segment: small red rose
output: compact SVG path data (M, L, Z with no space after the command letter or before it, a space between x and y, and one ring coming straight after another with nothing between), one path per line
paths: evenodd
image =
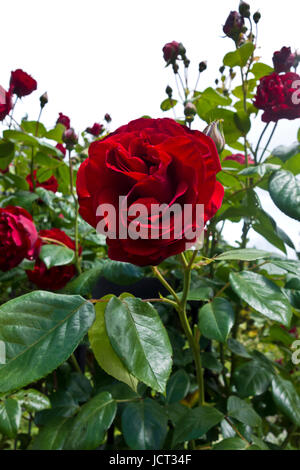
M39 182L36 178L37 170L34 170L34 173L35 187L42 187L46 189L55 193L56 192L58 188L58 184L57 180L53 174L48 180L47 180L43 182ZM33 183L31 174L27 174L26 180L29 185L29 189L32 193L33 189Z
M38 234L30 214L23 208L15 206L8 206L5 208L0 208L0 271L7 271L17 266L24 258L33 259L36 255L38 248Z
M101 133L103 129L103 125L98 123L94 123L92 127L88 127L86 130L86 132L96 137L98 137Z
M245 165L246 161L245 156L244 154L237 153L239 154L233 154L228 156L224 158L224 162L225 161L231 160L237 162L242 165ZM249 154L248 156L248 164L251 165L255 164L255 162Z
M64 157L66 154L66 149L63 144L59 143L56 145L56 147L63 155Z
M166 44L165 45L163 48L163 56L165 61L168 62L175 62L179 54L180 50L180 45L178 42L174 41L171 42Z
M5 118L10 112L12 108L12 100L10 90L8 93L0 84L0 121L3 121Z
M264 111L262 118L263 122L276 122L281 119L285 119L292 120L300 117L300 94L299 90L300 80L300 76L295 73L289 72L283 75L280 75L276 73L261 78L254 101L254 106Z
M37 288L56 291L63 288L76 274L76 269L74 264L61 266L55 266L49 269L46 266L41 259L37 258L33 270L27 270L26 273L30 281L37 285ZM65 232L57 228L54 228L49 230L41 230L39 233L41 245L48 244L62 244L75 251L75 244L65 233ZM80 246L79 253L80 255L83 249ZM59 242L61 243L55 243L55 241Z
M37 89L37 83L35 79L34 79L28 74L21 69L16 70L11 72L10 85L10 89L13 94L15 94L20 98L30 94Z
M281 51L276 51L273 56L273 59L274 69L276 73L289 72L295 61L295 54L292 53L290 47L282 47Z
M59 124L63 124L66 128L67 129L71 128L70 127L70 118L62 113L60 111L59 115L58 120L57 118L56 124L61 123Z

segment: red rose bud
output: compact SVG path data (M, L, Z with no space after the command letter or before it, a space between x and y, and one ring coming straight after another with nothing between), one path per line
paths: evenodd
M58 143L56 146L56 147L63 155L64 157L66 154L66 149L63 145L63 144Z
M89 147L89 157L83 161L78 171L76 182L80 215L99 232L105 234L108 247L108 256L112 259L131 263L142 266L157 265L170 256L180 253L186 249L186 243L189 236L182 224L182 210L179 216L175 215L171 224L162 224L161 217L151 217L151 210L163 201L171 206L174 202L184 210L187 204L192 210L189 228L199 226L199 217L197 211L198 203L202 205L204 212L202 220L204 224L213 217L221 205L225 189L216 179L216 175L221 169L220 160L214 144L211 139L201 132L182 126L172 119L159 119L141 118L121 127L104 139L93 142ZM136 239L131 217L124 207L119 207L120 198L128 200L128 207L136 204L143 205L148 211L140 236ZM103 204L113 206L117 223L117 228L110 217L104 218L97 209L103 209ZM179 226L180 236L175 236L174 229ZM198 237L193 233L191 243ZM156 232L153 237L153 227Z
M179 50L180 46L180 45L178 42L174 41L173 42L167 43L163 48L163 55L164 59L167 63L167 65L168 65L175 62L180 52Z
M289 72L291 67L294 65L295 59L295 54L292 53L290 47L282 47L280 51L278 51L274 52L273 59L274 69L276 73L287 72Z
M37 89L37 82L28 74L22 70L21 69L17 69L17 70L11 72L10 85L11 92L15 94L20 98L27 95L31 94L33 91Z
M250 18L250 5L243 1L241 1L239 7L239 12L241 15L241 16L246 18Z
M98 137L101 133L103 130L103 125L98 123L93 123L95 124L91 127L88 127L86 130L86 132L96 137Z
M224 157L224 161L228 161L231 160L236 162L242 165L245 165L246 163L245 155L243 154L237 153L239 154L234 154L230 155L225 158ZM255 163L254 159L249 155L248 156L248 165L254 165Z
M64 131L62 138L63 142L65 143L68 150L70 150L76 145L78 141L78 137L73 128L69 128Z
M214 142L218 151L218 154L222 152L226 144L224 135L221 122L222 121L218 120L213 122L204 129L203 133L211 138Z
M166 91L167 96L170 98L172 97L173 90L172 89L170 86L167 86L165 91Z
M112 120L111 116L107 113L106 113L104 117L105 121L108 123L110 123Z
M48 95L46 91L42 96L41 94L40 101L41 108L45 108L44 107L48 102Z
M260 12L256 11L258 12L255 12L253 16L253 21L254 19L255 24L258 24L259 20L260 22L261 16Z
M26 273L30 281L37 285L38 288L56 291L63 288L76 274L76 269L74 265L75 264L59 266L55 266L49 269L48 270L43 261L37 258L33 270L27 270ZM56 244L55 240L63 244L74 251L75 251L75 244L65 233L65 232L57 228L54 228L49 230L41 230L39 234L42 244ZM83 248L79 247L79 254L81 254ZM48 241L44 239L51 239L53 242Z
M226 36L232 39L233 39L236 43L239 38L240 34L243 32L244 26L244 20L242 16L236 11L231 11L229 15L223 28L223 32L227 35Z
M56 124L61 123L59 124L63 124L66 128L67 129L71 128L70 127L70 118L62 113L60 111L59 116L58 120L57 118Z
M12 102L11 93L6 91L0 84L0 121L3 121L8 114L9 114L13 107Z
M38 235L31 216L26 210L20 207L12 206L8 206L5 208L0 208L0 271L7 271L15 267L25 258L31 259L35 257L38 246Z
M291 120L300 118L299 88L297 84L300 80L300 76L295 73L289 72L283 75L279 75L275 73L261 78L260 81L255 98L254 105L257 108L263 110L262 121L267 123L270 122L276 122L281 119L286 119Z
M58 184L57 180L53 174L47 181L41 182L37 181L36 174L37 176L37 170L34 170L33 174L35 183L35 187L42 187L47 190L56 193L56 192L58 188ZM33 193L34 187L31 174L30 174L26 176L26 180L29 186L29 190Z
M199 64L199 72L201 73L207 69L207 61L201 61Z

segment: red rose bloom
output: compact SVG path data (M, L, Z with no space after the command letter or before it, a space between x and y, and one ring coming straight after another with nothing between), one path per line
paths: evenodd
M229 15L223 28L223 31L226 36L234 40L235 41L237 41L244 28L244 20L240 13L236 11L231 11Z
M168 62L172 62L176 60L179 53L179 48L180 44L177 42L176 41L172 41L172 42L165 44L165 46L163 48L163 56L165 61Z
M31 216L26 210L20 207L12 206L8 206L5 208L0 208L0 270L7 271L15 267L25 258L31 259L35 257L38 246L38 235Z
M228 156L224 158L224 161L226 161L230 160L235 161L242 165L245 165L246 161L245 156L244 154L237 153L239 154L233 154ZM248 156L248 164L250 165L255 164L255 162L249 154Z
M291 49L290 47L282 47L281 51L276 51L273 56L273 59L274 69L276 73L289 72L295 61L295 54L292 54Z
M34 173L35 187L42 187L46 189L55 193L56 192L58 188L58 184L57 180L53 174L48 180L47 180L43 182L38 182L36 179L37 170L34 170ZM26 180L29 185L29 189L32 193L33 189L33 183L31 174L27 175Z
M217 211L221 205L224 192L223 186L216 179L216 175L221 169L219 157L213 140L201 132L193 131L171 119L147 119L141 118L121 127L103 140L94 142L89 147L89 157L80 166L77 179L77 189L81 216L95 228L100 221L106 223L109 230L113 223L107 214L96 215L97 208L103 204L110 204L115 208L117 221L116 237L107 236L108 254L111 259L130 262L141 266L158 264L168 257L185 250L187 239L184 232L182 238L175 237L174 228L178 222L174 214L168 226L161 223L161 215L151 214L142 224L149 234L153 226L159 227L159 237L141 237L137 239L120 237L124 230L130 234L132 218L121 210L119 214L119 197L124 196L129 212L132 205L141 204L151 210L154 204L165 204L168 208L177 203L182 209L188 203L193 209L193 215L190 223L191 227L197 227L200 222L206 223ZM196 220L195 209L197 204L204 204L204 221Z
M98 123L93 123L95 124L91 127L88 127L86 130L86 132L96 137L98 137L101 133L103 129L103 125Z
M49 269L48 270L43 261L37 258L35 264L34 269L25 271L30 281L37 285L38 288L42 289L53 290L53 291L61 289L76 275L76 269L74 264L61 266L55 266ZM55 240L62 243L71 249L75 251L75 243L61 230L57 228L55 228L48 230L42 230L38 233L41 238L41 245L49 243L56 244ZM83 249L80 246L79 253L80 255ZM43 237L54 241L43 240Z
M276 73L263 77L260 81L254 103L255 107L264 110L262 117L263 122L276 122L280 119L287 119L292 120L300 117L300 104L296 104L299 99L299 87L296 82L300 82L300 75L290 72L283 75L279 75Z
M17 70L11 72L10 85L11 92L15 94L20 98L27 95L31 94L33 91L37 89L37 82L28 74L22 70L21 69L17 69Z
M63 144L58 143L56 146L56 147L63 155L64 157L66 154L66 149Z
M0 88L0 121L3 121L5 117L9 114L12 108L12 102L11 93L6 91L5 90L1 85Z
M57 118L56 124L61 123L59 124L63 124L66 128L67 129L71 128L70 127L70 118L62 113L60 111L59 116L58 120Z

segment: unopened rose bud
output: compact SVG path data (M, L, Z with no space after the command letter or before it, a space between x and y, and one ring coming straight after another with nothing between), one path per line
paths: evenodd
M207 62L205 61L201 61L199 64L199 72L201 73L207 69Z
M221 66L219 69L219 70L222 75L225 70L225 66Z
M241 15L241 16L246 18L250 18L250 5L243 1L241 1L239 7L239 12Z
M78 137L73 128L69 127L71 128L65 130L62 137L63 142L65 143L68 150L70 150L76 145L78 141Z
M260 21L261 17L260 11L259 13L258 10L255 14L254 12L253 19L256 25L259 21Z
M176 75L178 72L179 68L178 64L174 63L172 66L173 67L173 71Z
M170 86L167 86L165 91L166 91L167 96L170 98L172 97L173 90L172 89Z
M240 35L244 30L244 20L242 16L236 11L231 11L229 15L223 28L223 32L227 35L226 36L232 39L236 42L238 41Z
M190 64L190 60L186 58L184 60L184 65L187 69L188 68Z
M186 50L182 43L179 43L178 50L179 50L179 54L184 58L186 54Z
M226 144L225 139L223 132L222 125L220 120L217 120L208 125L204 130L203 133L210 137L214 142L218 151L218 154L222 152Z
M166 44L165 45L163 48L163 55L164 59L167 63L168 66L171 62L172 63L174 64L180 52L179 49L180 45L178 42L174 41L171 42Z
M187 102L185 105L184 109L184 113L187 121L190 122L191 122L194 120L194 116L198 113L197 112L195 105L191 102Z
M42 109L48 102L48 96L46 91L42 96L41 94L40 101L40 105Z
M110 123L112 121L111 117L107 112L104 117L105 121L108 123Z
M219 79L215 79L215 84L218 85L219 83Z

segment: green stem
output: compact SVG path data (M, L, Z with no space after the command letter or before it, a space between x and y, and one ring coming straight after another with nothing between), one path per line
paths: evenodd
M74 354L74 352L71 356L71 359L76 370L78 372L82 374L82 371L80 367Z
M70 182L70 191L72 195L74 201L75 211L75 263L77 270L79 274L81 273L81 269L79 257L79 243L78 224L78 220L79 212L78 201L74 191L73 178L73 169L71 155L71 150L68 151L69 158L69 162Z
M270 123L269 121L265 126L261 134L257 144L256 148L254 152L255 163L257 164L257 155L259 148L260 144L265 133Z
M277 127L278 123L279 122L276 122L273 129L271 134L261 155L258 163L261 163L264 155L267 150L268 147L272 139Z

